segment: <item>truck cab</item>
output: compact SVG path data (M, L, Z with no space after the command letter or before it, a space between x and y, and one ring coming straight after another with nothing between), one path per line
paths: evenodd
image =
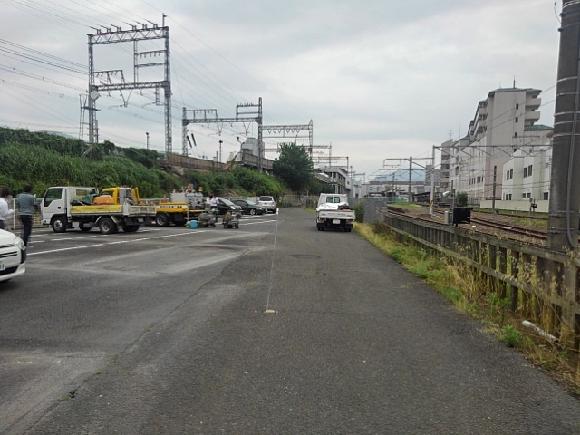
M50 225L54 227L54 222L59 233L63 226L70 215L71 207L76 204L88 203L89 205L92 201L92 197L97 195L97 189L92 187L73 187L68 186L64 187L51 187L47 189L41 202L42 222L45 225Z

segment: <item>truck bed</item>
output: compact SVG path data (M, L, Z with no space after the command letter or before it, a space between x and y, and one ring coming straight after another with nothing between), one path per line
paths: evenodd
M71 206L70 212L72 216L85 215L113 215L137 217L156 216L156 208L153 206L137 206L125 204L126 205L93 205Z
M318 218L323 219L354 219L355 215L353 210L348 209L344 210L330 209L322 209L318 211Z

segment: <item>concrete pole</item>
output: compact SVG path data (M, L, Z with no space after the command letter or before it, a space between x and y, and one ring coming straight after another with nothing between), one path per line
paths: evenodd
M150 148L150 133L148 132L146 132L146 148L149 152Z
M430 197L430 213L431 217L433 215L434 201L435 197L434 193L435 187L435 147L433 144L432 148L431 169L431 176Z
M412 157L410 157L409 162L409 183L408 187L409 197L409 203L413 202L412 201L412 195L411 191L412 187L412 167L413 161Z
M494 166L493 182L492 201L492 209L495 214L496 208L496 202L497 182L497 166Z
M580 3L575 0L563 0L556 93L556 103L551 174L548 231L548 246L553 250L564 252L576 249L578 242L578 235L580 199L580 148L575 146L580 134L577 124L580 105L580 81L577 76L580 72Z

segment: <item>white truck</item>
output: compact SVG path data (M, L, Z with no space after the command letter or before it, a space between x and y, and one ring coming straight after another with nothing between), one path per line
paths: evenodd
M133 205L131 200L134 189L126 188L120 188L106 189L111 195L107 195L108 202L102 204L97 200L99 196L96 188L88 187L68 187L50 187L46 191L41 204L42 220L43 224L51 226L54 232L61 233L69 229L79 229L86 232L95 227L99 228L102 234L112 234L121 229L125 232L134 232L151 217L155 217L155 206Z
M333 228L342 229L349 232L352 231L353 223L355 219L355 214L348 204L347 196L343 194L326 194L322 193L319 198L316 210L316 225L318 230L322 231L328 228Z

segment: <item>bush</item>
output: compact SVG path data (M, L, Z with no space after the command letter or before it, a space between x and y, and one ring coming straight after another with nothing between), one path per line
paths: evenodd
M355 217L355 222L357 222L362 223L364 220L364 208L362 203L360 203L354 207Z
M456 206L459 207L467 207L468 205L468 194L465 192L458 192L456 196Z
M516 347L520 345L522 341L522 336L520 332L516 328L511 325L506 325L501 329L501 333L500 337L501 341L505 343L509 347Z

